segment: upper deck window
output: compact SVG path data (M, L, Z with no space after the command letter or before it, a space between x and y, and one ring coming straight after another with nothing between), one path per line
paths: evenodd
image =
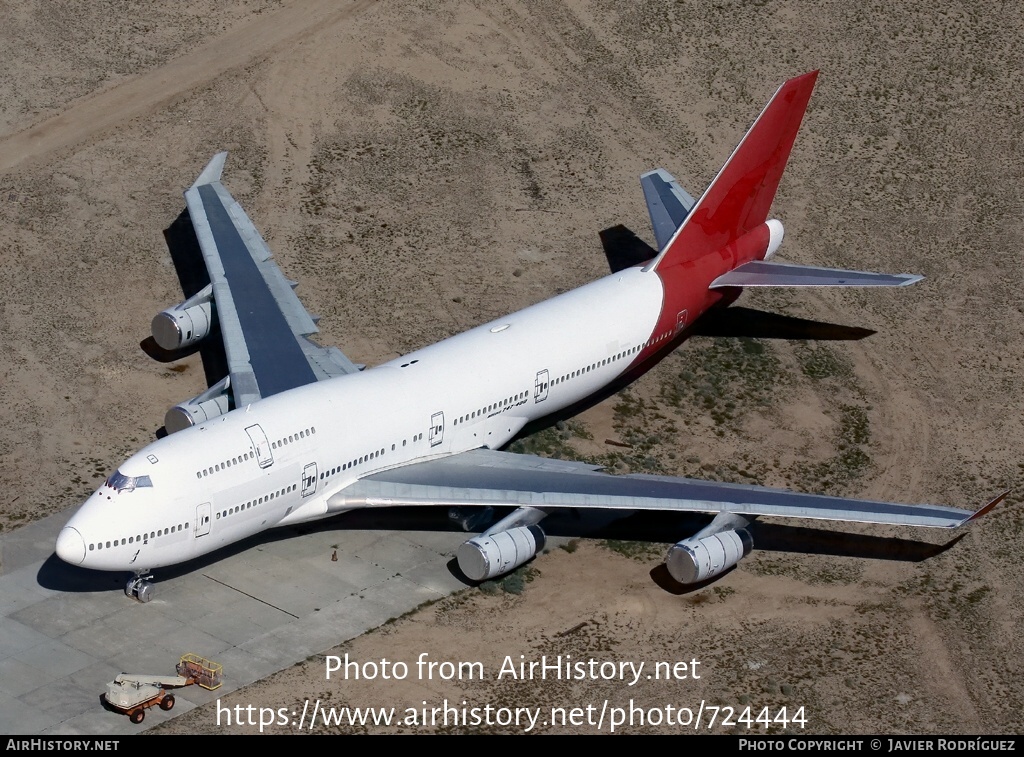
M123 474L118 470L106 480L105 485L114 489L118 492L129 492L138 487L153 487L150 476L146 475L134 477L127 476Z

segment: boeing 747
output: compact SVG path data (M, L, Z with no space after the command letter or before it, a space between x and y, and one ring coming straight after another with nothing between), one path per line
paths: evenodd
M165 350L186 350L214 334L223 340L228 374L201 395L170 410L164 424L169 433L130 456L76 512L57 537L56 554L73 566L133 573L125 592L145 602L153 595L151 570L185 562L271 528L313 521L358 508L446 505L479 533L457 551L458 565L469 579L480 581L506 573L531 559L545 542L540 522L559 507L713 513L710 525L671 547L666 566L675 580L692 585L733 567L753 547L748 527L753 517L774 516L952 528L968 522L996 504L998 499L976 512L938 505L875 502L673 477L605 474L595 466L502 451L525 428L639 375L674 350L705 311L732 302L745 286L907 286L921 277L785 265L771 260L783 240L783 224L767 217L817 77L813 71L783 83L698 202L662 169L640 178L658 246L650 260L370 369L355 364L337 349L321 347L307 338L318 331L250 219L220 182L226 154L217 154L184 195L211 284L153 320L153 337ZM473 523L501 506L515 508L497 523Z

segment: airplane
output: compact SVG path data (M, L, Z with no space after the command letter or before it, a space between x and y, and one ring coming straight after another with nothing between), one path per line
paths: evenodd
M682 343L702 313L733 302L744 287L811 286L908 286L923 277L789 265L771 260L783 240L783 224L767 217L817 78L814 70L782 84L698 201L662 168L644 174L640 179L658 248L649 260L372 368L357 365L336 348L323 348L307 338L319 331L248 216L220 181L227 153L217 154L183 195L211 284L153 319L152 338L172 355L219 334L227 360L227 375L198 396L169 410L165 419L166 434L128 458L71 517L56 539L57 556L73 566L132 573L124 592L143 603L153 598L153 570L195 559L267 529L315 521L359 508L445 506L466 531L482 531L457 548L458 567L472 582L498 577L529 561L544 546L543 518L562 508L713 514L710 524L669 548L666 569L680 584L698 584L730 569L752 550L750 522L761 516L952 528L980 518L1003 498L999 496L975 512L946 506L877 502L664 476L607 474L594 465L512 453L502 449L526 427L640 375ZM513 512L492 524L497 507Z

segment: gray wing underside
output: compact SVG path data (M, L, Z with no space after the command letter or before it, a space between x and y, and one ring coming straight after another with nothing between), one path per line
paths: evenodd
M246 213L219 181L227 153L218 153L184 196L211 281L216 314L220 327L229 369L229 386L237 408L274 394L320 380L357 371L358 367L336 348L323 348L306 338L320 331L293 291L294 283L286 279L272 258L272 253Z
M755 516L770 516L884 524L953 528L977 514L971 511L936 505L910 505L798 493L762 487L650 475L609 475L592 465L482 449L410 465L366 477L329 498L329 510L368 507L451 505L527 506L540 509L583 508L718 513L725 512Z

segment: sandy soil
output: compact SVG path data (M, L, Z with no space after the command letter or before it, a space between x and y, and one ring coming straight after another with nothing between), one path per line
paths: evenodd
M0 480L8 494L0 519L5 530L76 504L131 451L153 437L167 407L206 388L197 356L169 366L152 362L138 347L153 314L180 299L178 281L160 233L183 208L180 194L215 151L231 150L225 181L262 231L311 312L321 314L322 339L368 365L594 279L607 271L596 231L620 222L649 238L638 174L660 164L699 193L782 79L817 67L823 70L775 206L788 231L781 255L794 262L925 274L925 281L905 291L747 293L742 306L877 330L863 341L821 342L695 338L627 393L524 447L602 461L617 470L659 471L863 496L974 506L1007 487L1020 491L1023 197L1020 9L899 2L880 4L549 0L542 2L188 2L168 10L113 0L82 6L59 1L10 6L0 26L6 77L0 87L0 388ZM762 526L754 535L760 549L722 580L683 596L661 586L659 555L687 532L669 527L646 542L588 540L538 557L521 594L473 588L330 652L361 659L481 661L488 675L482 681L327 682L320 657L225 698L225 702L290 708L301 702L407 707L459 697L473 704L582 707L594 703L694 706L701 700L734 707L805 708L810 732L1020 732L1022 727L1022 518L1011 499L950 549L924 562L911 540L940 544L946 536L891 529ZM495 680L503 658L546 654L623 661L700 661L701 680L638 683ZM164 731L217 731L214 710L204 707L170 722Z

